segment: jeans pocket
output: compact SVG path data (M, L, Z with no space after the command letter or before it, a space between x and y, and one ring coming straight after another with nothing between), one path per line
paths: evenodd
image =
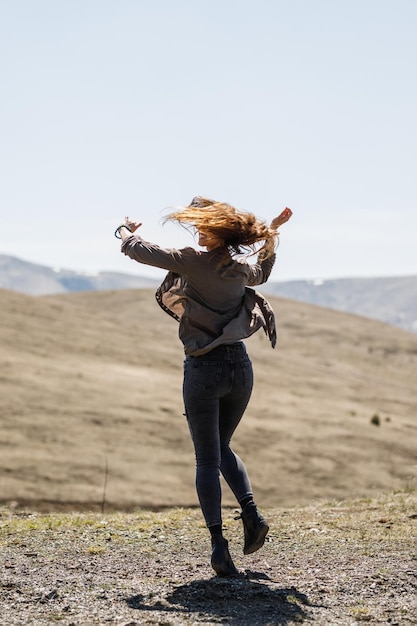
M222 380L223 363L218 361L210 361L200 361L191 363L187 360L184 370L184 379L185 385L189 392L211 397L216 394L217 391Z
M247 388L252 389L253 385L253 371L252 364L250 360L246 360L239 363L239 368L241 375L241 379L243 387Z

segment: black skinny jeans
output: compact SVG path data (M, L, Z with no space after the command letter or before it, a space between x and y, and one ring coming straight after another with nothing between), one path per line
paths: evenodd
M225 479L238 501L253 494L247 471L241 459L230 449L230 440L243 415L251 395L253 384L253 374L252 365L243 342L229 345L221 345L205 355L196 357L187 356L184 363L184 374L183 393L186 415L195 450L196 462L196 490L207 527L222 524L220 471Z

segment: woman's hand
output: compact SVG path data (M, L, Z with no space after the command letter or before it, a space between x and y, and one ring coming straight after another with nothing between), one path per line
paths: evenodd
M287 207L281 212L281 214L272 220L270 227L275 230L280 226L288 221L291 217L293 213L291 209Z
M125 221L126 227L127 225L131 232L131 233L135 232L141 225L142 227L142 223L133 221L127 216L125 217Z

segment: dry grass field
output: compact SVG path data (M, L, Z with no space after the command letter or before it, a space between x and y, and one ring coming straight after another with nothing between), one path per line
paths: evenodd
M193 453L183 412L181 393L183 355L175 322L160 310L150 290L136 290L76 293L38 298L1 290L0 361L0 500L18 507L29 506L34 510L101 509L105 484L105 510L196 505ZM271 298L277 317L279 332L277 349L272 350L261 332L246 342L255 367L255 389L248 411L235 437L235 449L244 459L250 472L258 503L267 507L306 505L321 500L367 497L394 490L413 491L415 486L417 423L417 336L377 321L278 298ZM225 486L225 505L235 505Z

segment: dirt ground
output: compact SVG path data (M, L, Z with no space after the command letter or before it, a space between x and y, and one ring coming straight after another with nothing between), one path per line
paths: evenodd
M243 557L241 521L234 521L234 510L225 508L224 527L232 555L241 573L241 577L230 579L216 577L209 564L209 539L199 511L194 509L170 509L160 513L141 510L131 513L56 513L48 515L2 508L0 518L1 568L0 623L6 625L42 625L59 623L65 626L111 624L130 626L141 624L177 625L228 624L235 626L267 626L308 622L324 626L337 625L353 626L361 623L401 625L415 624L416 606L416 549L417 499L412 493L398 493L371 499L323 502L310 507L264 510L272 528L264 547L253 555Z

